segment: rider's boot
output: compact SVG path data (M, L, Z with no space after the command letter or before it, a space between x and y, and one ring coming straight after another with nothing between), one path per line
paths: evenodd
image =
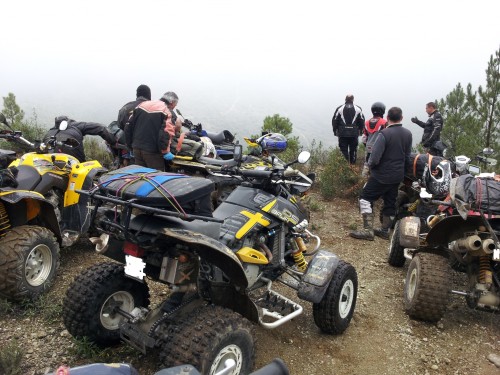
M357 239L371 240L372 242L374 239L374 232L373 227L374 217L373 213L364 213L362 214L363 218L363 229L362 229L355 231L350 232L350 236Z
M390 229L392 225L393 218L389 216L384 215L382 219L382 225L380 229L374 229L374 234L379 237L387 240L389 239Z

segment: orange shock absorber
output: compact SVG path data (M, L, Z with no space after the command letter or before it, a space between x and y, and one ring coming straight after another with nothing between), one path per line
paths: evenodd
M418 204L420 200L418 199L408 207L408 211L411 212L415 212L417 208Z
M302 251L307 250L304 243L302 242L303 247L301 247L300 243L296 240L300 238L295 238L294 244L295 244L294 248L293 257L294 260L298 270L302 272L306 270L308 264L304 256ZM301 241L303 239L301 237L300 239Z
M490 259L489 255L481 255L479 260L480 264L479 271L479 282L482 284L492 285L492 273L490 265Z
M0 237L4 236L6 233L11 227L10 221L6 210L4 205L1 201L0 204Z

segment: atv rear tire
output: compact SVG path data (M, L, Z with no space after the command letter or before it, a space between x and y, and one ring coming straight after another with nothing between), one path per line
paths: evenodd
M404 247L400 245L400 228L401 222L399 219L396 223L390 239L388 255L388 262L391 266L396 267L403 267L406 259L404 255Z
M355 268L349 263L340 260L325 294L319 303L313 303L313 315L315 323L323 332L333 334L342 334L348 326L350 322L356 305L358 282L357 274Z
M406 313L412 318L425 321L436 322L440 320L444 314L448 301L450 293L449 287L451 270L447 258L437 254L421 252L415 255L410 263L407 274L404 290L404 305Z
M0 241L0 295L10 300L37 299L49 288L56 276L60 264L59 257L59 245L53 233L48 229L37 226L19 226L8 231Z
M231 310L218 306L204 306L191 314L184 320L171 324L161 338L160 360L165 367L172 367L187 363L193 365L202 374L212 375L222 370L227 359L233 359L236 363L236 368L229 374L236 375L249 374L254 366L255 354L255 343L253 326L249 321Z
M73 282L68 289L63 304L63 321L68 331L75 337L80 338L85 337L102 347L110 346L120 342L120 332L119 325L126 318L112 310L118 307L127 312L131 312L136 307L147 307L149 303L149 290L147 285L129 278L125 276L123 264L107 262L95 265L81 273Z

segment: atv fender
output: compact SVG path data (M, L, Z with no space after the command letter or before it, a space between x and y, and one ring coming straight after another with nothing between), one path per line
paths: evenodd
M319 250L310 262L302 279L299 285L297 293L298 297L304 300L314 303L319 303L322 299L328 287L340 260L338 256L326 250Z
M248 288L248 281L241 263L233 251L218 241L203 234L184 229L163 228L158 235L164 236L189 245L190 249L194 250L201 258L221 269L238 287L244 288Z
M41 226L45 227L54 233L59 243L62 242L61 232L53 205L40 194L36 192L17 190L4 190L0 189L0 201L4 203L8 214L10 223L12 227L24 225L36 218L39 219Z
M441 245L446 246L451 242L460 238L462 238L465 232L470 232L475 231L479 226L485 226L480 216L474 216L470 215L464 220L460 215L454 215L445 218L432 227L426 237L426 242L431 246L437 246ZM494 219L496 218L488 220L492 226L496 231L500 224L500 219Z

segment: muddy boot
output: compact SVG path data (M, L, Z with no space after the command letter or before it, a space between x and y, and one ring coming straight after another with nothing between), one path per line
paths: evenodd
M393 219L389 216L383 216L382 221L382 226L380 229L376 229L374 230L374 234L379 237L387 240L389 239L390 229L391 228Z
M357 239L371 240L372 242L374 239L374 235L373 224L374 218L373 213L365 213L361 216L363 216L363 229L351 232L350 231L350 236Z

